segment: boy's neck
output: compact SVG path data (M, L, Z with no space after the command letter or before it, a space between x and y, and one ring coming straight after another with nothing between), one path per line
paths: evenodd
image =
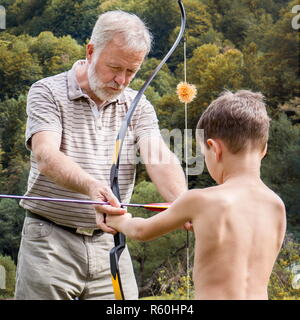
M222 172L221 177L221 183L227 182L240 179L244 181L246 180L250 181L261 181L260 176L261 157L255 153L239 155L231 155L225 158L223 162L224 163Z

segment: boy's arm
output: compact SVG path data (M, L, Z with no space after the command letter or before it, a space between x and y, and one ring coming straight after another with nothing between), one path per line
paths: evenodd
M117 215L107 215L106 220L107 225L123 233L130 238L141 241L148 241L154 239L180 227L187 221L192 221L194 214L197 213L198 207L195 208L196 194L198 203L199 199L200 190L191 190L184 193L166 210L146 219L138 217L131 217L131 214Z

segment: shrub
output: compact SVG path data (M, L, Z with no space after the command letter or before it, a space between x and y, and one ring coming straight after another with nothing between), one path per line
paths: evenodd
M5 270L5 289L0 289L0 299L10 298L13 297L15 288L15 287L16 267L11 257L7 256L4 256L0 255L0 266L3 266Z

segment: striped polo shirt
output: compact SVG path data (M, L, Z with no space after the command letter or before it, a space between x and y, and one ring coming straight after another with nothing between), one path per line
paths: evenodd
M73 64L72 70L37 81L30 88L27 99L26 147L31 150L31 138L33 134L42 131L54 131L61 135L60 151L77 163L87 172L95 178L110 185L110 172L115 141L119 129L129 107L137 92L127 87L114 101L108 101L99 110L93 100L80 88L76 79L76 65L86 63L84 59ZM138 105L132 117L124 142L120 160L119 179L120 193L122 202L129 202L134 187L135 173L135 161L137 148L142 139L152 136L160 136L157 116L151 103L143 96ZM40 215L58 224L76 228L96 228L96 221L94 208L90 205L39 201L22 200L20 203L23 208ZM88 196L71 191L56 184L39 172L37 163L34 154L30 154L31 167L29 175L26 196L37 196L59 198L89 199Z

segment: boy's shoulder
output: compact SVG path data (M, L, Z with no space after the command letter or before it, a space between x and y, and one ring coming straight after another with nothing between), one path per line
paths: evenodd
M212 186L204 188L199 188L188 190L186 194L189 197L196 200L198 199L202 201L211 201L215 196L219 196L221 198L223 197L225 189L223 185L215 185L217 186Z
M240 185L239 187L223 184L200 189L193 189L186 192L186 199L190 205L191 209L194 208L200 207L202 212L208 211L212 209L217 209L221 212L230 207L239 204L248 202L251 205L255 205L262 203L271 209L280 212L285 213L285 206L283 200L276 193L263 183L256 186Z
M285 205L283 201L279 195L274 192L276 191L274 191L267 186L265 184L266 190L267 188L267 193L269 197L268 200L276 206L276 208L285 212Z
M226 196L223 191L223 188L219 185L217 186L212 186L204 188L198 189L191 189L187 191L184 195L184 200L188 203L191 210L195 210L197 208L201 208L201 211L205 210L209 210L209 209L211 205L216 206L216 205L220 206L225 200L226 202Z

